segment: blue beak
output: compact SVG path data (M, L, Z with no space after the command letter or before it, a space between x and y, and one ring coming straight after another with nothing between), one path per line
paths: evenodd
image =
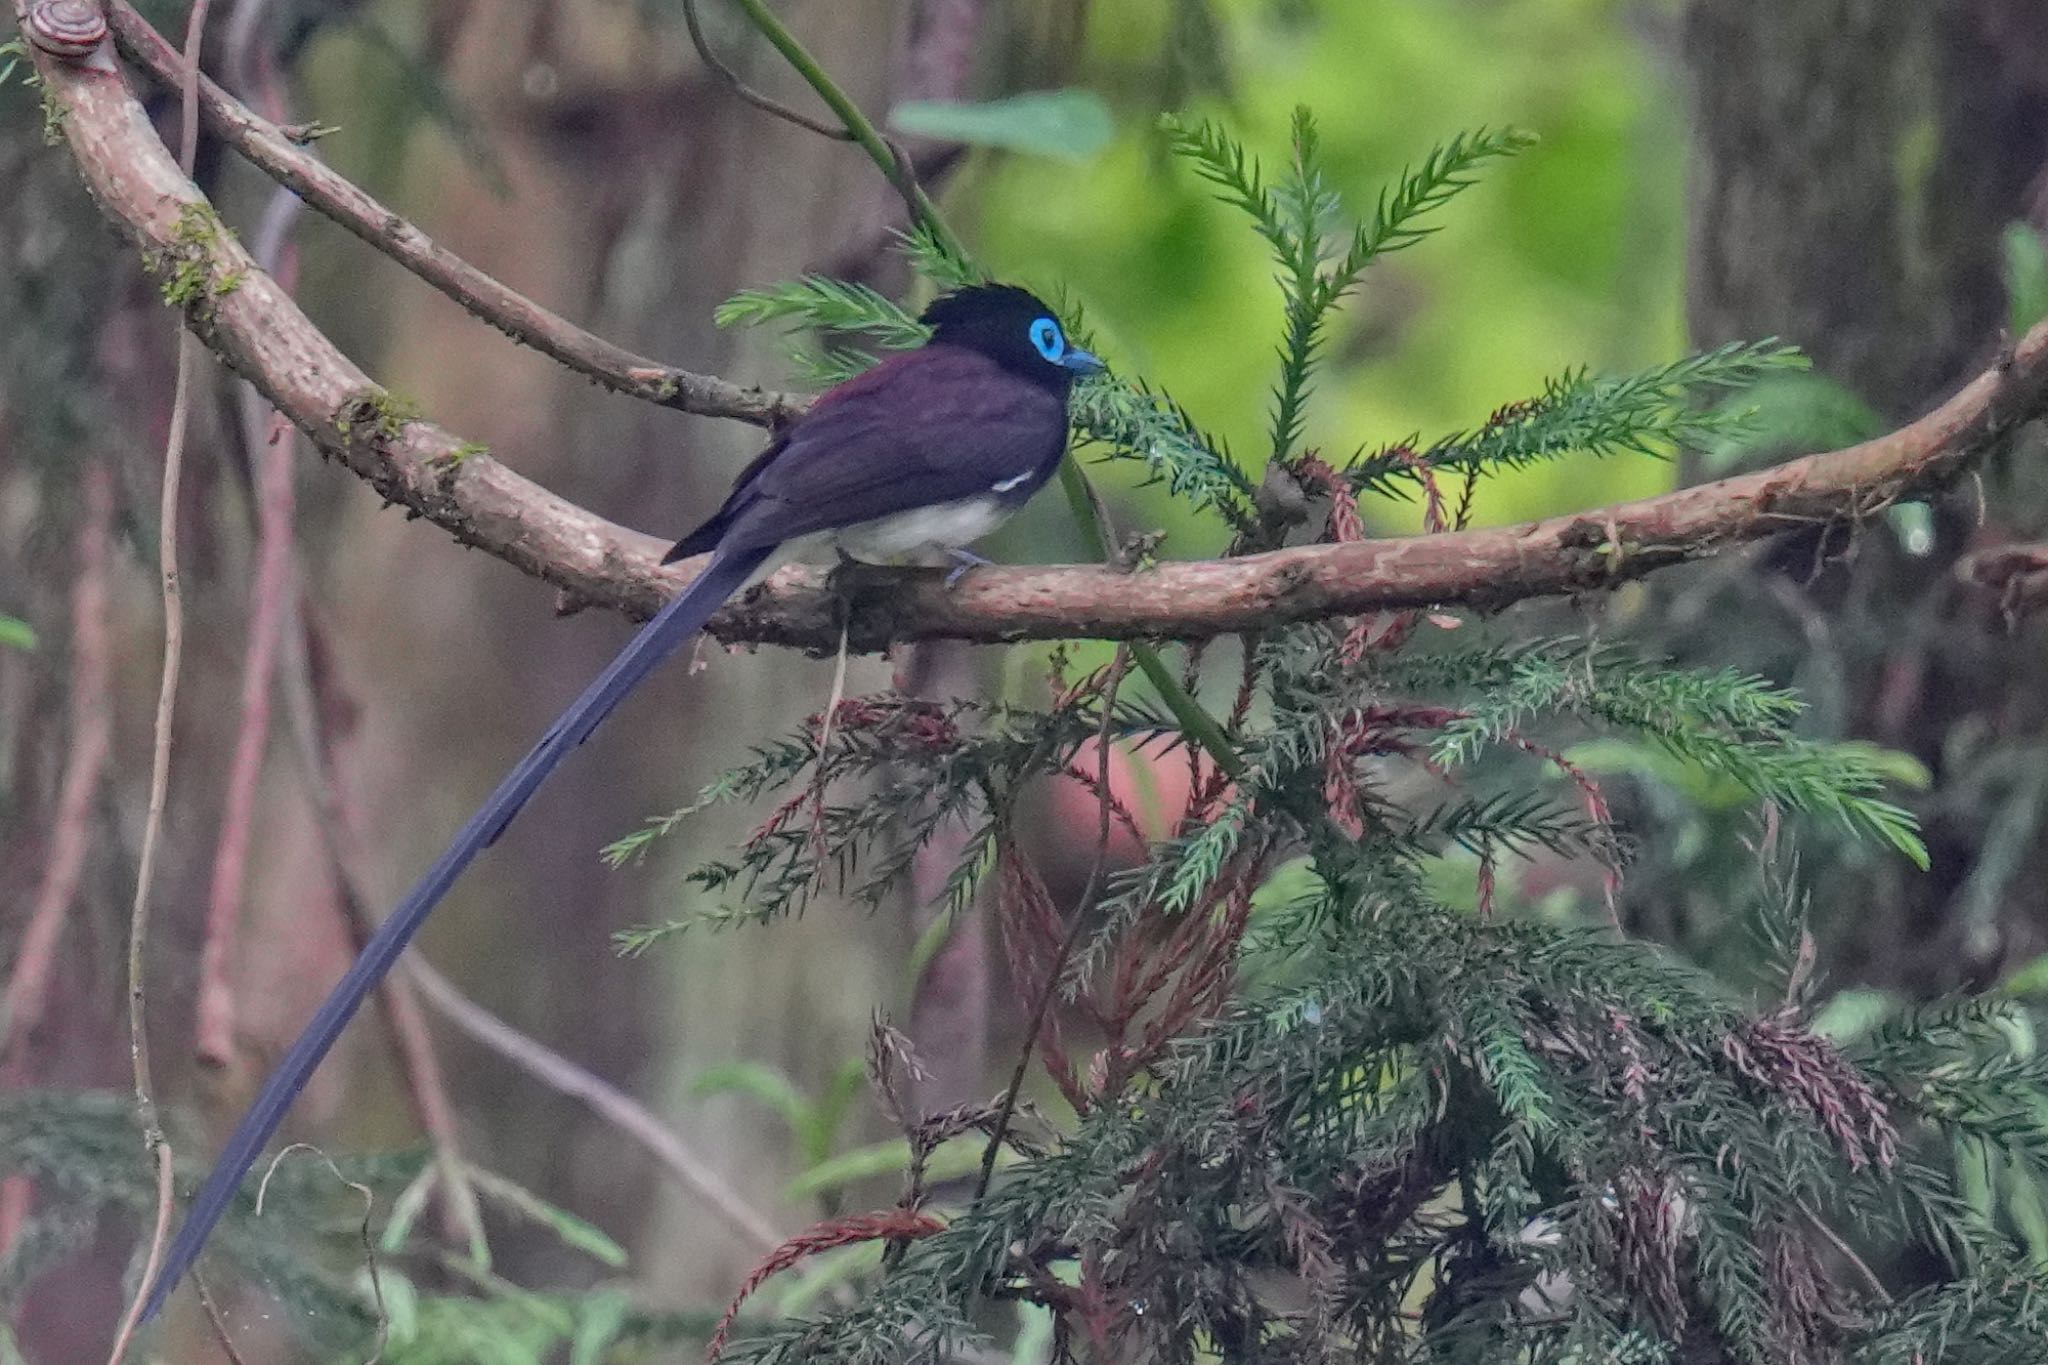
M1086 375L1100 373L1106 370L1106 364L1093 354L1077 347L1069 346L1058 361L1061 366L1078 374Z

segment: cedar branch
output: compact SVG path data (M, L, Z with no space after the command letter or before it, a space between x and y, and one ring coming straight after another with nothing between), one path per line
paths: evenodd
M300 196L306 203L503 333L610 389L669 408L774 427L803 412L808 400L687 371L637 355L585 330L522 295L451 252L291 139L285 130L247 107L203 75L196 88L204 126L271 178ZM184 59L161 34L122 0L111 0L108 20L120 51L168 90L178 91L184 79Z

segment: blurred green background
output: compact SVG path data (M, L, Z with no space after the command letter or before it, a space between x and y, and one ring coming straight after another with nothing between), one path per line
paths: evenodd
M1076 80L1110 100L1119 126L1114 144L1086 165L1010 157L963 192L975 239L998 270L1067 284L1088 305L1117 357L1165 388L1238 450L1258 454L1276 366L1280 306L1267 247L1185 165L1167 159L1154 124L1161 89L1180 65L1210 78L1193 84L1187 115L1219 118L1271 167L1286 165L1289 121L1298 104L1316 112L1330 180L1357 217L1433 147L1466 129L1515 126L1538 134L1538 148L1483 172L1483 187L1459 199L1433 240L1380 262L1339 320L1306 440L1335 459L1400 439L1467 428L1571 366L1623 373L1682 353L1683 117L1673 70L1622 21L1643 6L1592 0L1527 3L1360 3L1311 7L1238 0L1214 8L1212 29L1185 19L1185 5L1135 3L1098 6ZM1569 460L1489 481L1477 505L1481 521L1513 520L1649 494L1671 485L1672 469L1653 462ZM1384 530L1418 528L1417 506L1369 507Z

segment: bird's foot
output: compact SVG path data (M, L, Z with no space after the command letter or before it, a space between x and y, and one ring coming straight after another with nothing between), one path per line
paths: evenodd
M955 586L959 579L973 568L993 566L991 561L964 548L955 547L947 549L947 555L953 561L943 584L949 589Z

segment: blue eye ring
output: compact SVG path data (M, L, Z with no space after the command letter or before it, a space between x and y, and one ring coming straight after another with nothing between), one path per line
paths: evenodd
M1041 316L1030 325L1028 335L1035 349L1049 364L1060 364L1067 349L1067 343L1057 322L1049 316Z

